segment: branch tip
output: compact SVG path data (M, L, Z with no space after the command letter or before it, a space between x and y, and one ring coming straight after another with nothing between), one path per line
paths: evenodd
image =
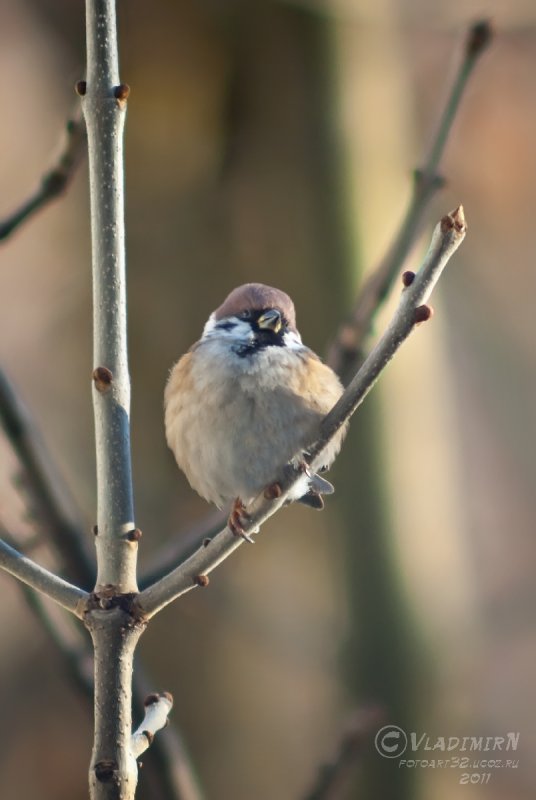
M469 58L476 58L483 52L490 43L494 34L494 29L491 20L487 19L483 19L474 23L469 30L466 46L466 56Z
M155 692L153 692L146 696L145 700L144 701L144 707L146 708L158 702L160 698L159 694Z
M440 224L442 233L446 233L454 229L458 234L465 234L467 227L463 208L462 204L454 210L442 218Z

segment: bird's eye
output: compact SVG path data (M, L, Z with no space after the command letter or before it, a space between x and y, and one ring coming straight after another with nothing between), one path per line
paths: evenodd
M239 319L246 321L251 320L253 315L251 311L249 310L245 310L238 314Z

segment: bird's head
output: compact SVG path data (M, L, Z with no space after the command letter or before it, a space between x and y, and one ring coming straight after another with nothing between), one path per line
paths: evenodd
M283 291L258 283L248 283L234 289L225 300L211 315L205 326L202 341L218 339L227 343L236 355L243 357L250 357L269 347L281 347L295 349L302 347L301 338L296 328L295 309L291 298Z

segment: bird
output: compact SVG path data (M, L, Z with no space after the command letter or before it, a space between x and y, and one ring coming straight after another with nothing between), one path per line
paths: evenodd
M318 435L320 423L342 394L344 388L334 371L303 343L297 328L294 302L284 291L259 283L247 283L234 289L217 309L211 313L200 338L171 369L164 396L166 441L189 483L201 496L221 509L232 501L228 524L233 533L253 542L243 529L246 505L263 491L268 498L282 493L275 479L285 463L301 468L303 475L289 493L287 501L297 500L318 509L323 507L322 495L334 492L332 484L308 468L307 449ZM339 451L346 432L346 426L342 426L323 451L321 471L329 468Z

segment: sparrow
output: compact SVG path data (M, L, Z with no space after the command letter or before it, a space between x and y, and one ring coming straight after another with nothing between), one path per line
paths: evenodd
M264 490L267 496L278 496L277 474L283 464L289 463L302 469L303 475L290 492L289 501L298 500L315 508L323 508L322 494L330 494L334 489L329 482L308 470L306 449L319 433L319 424L341 396L343 388L336 374L309 348L304 345L297 329L294 304L286 292L259 283L247 283L234 289L210 316L199 339L171 370L165 391L165 427L167 443L190 484L202 497L220 508L233 501L229 524L234 533L252 541L242 528L246 505ZM343 426L322 452L322 471L330 466L340 449L346 430Z

